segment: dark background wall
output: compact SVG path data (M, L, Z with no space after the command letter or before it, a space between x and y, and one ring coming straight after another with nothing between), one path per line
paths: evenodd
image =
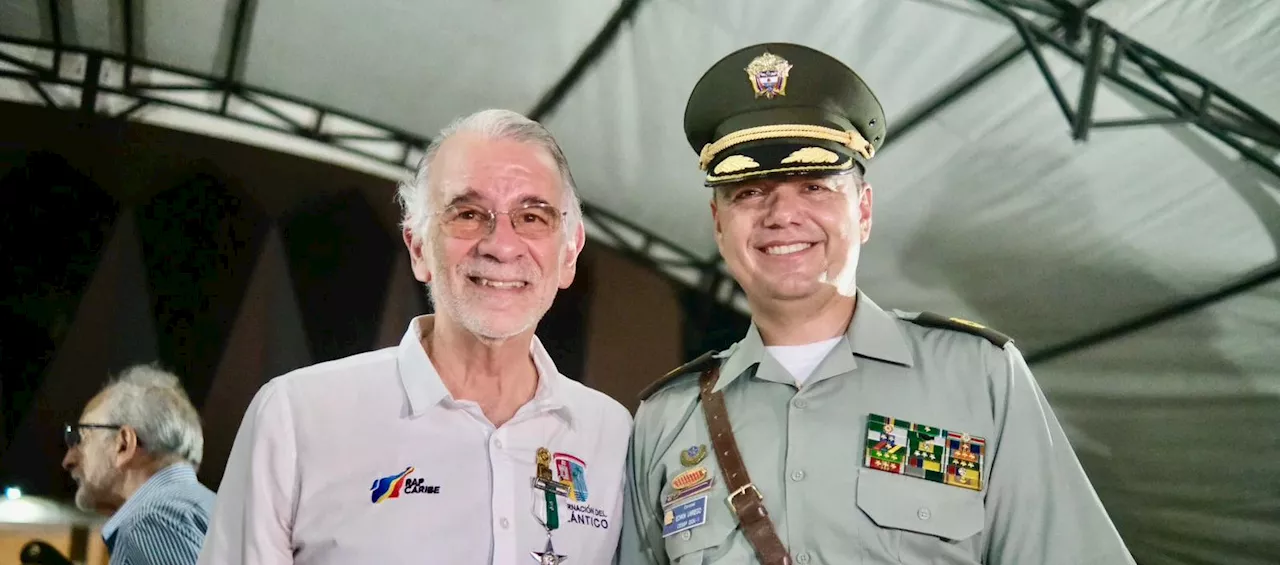
M398 231L393 182L338 167L217 139L134 123L110 122L32 106L0 103L0 249L4 249L5 275L0 280L0 484L16 484L33 493L69 499L74 485L60 468L62 423L72 421L110 375L133 363L155 362L179 374L202 416L207 444L200 479L215 489L237 428L250 398L266 380L299 367L397 343L411 317L430 311L423 287L412 278ZM588 242L574 285L561 293L537 332L563 372L611 395L633 410L639 389L705 347L725 344L740 334L744 320L724 315L686 314L700 299L613 250ZM731 328L708 334L683 329L693 320L712 319Z

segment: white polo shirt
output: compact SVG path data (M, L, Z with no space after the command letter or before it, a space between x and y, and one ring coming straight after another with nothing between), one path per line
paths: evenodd
M262 387L248 408L230 454L199 564L206 565L413 563L463 565L533 563L531 552L545 550L546 533L535 517L547 515L545 492L530 487L537 472L536 453L545 448L553 481L562 485L555 498L559 524L552 534L555 552L580 565L611 563L622 524L623 470L631 423L629 411L612 399L560 374L536 336L530 350L540 376L535 396L508 422L495 430L474 402L453 400L419 342L433 323L432 316L415 317L399 346L307 367L273 379Z

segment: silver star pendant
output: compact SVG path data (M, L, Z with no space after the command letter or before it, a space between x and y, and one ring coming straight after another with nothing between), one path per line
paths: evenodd
M531 552L531 555L539 565L558 565L569 559L564 555L559 555L555 553L550 537L548 537L544 552Z

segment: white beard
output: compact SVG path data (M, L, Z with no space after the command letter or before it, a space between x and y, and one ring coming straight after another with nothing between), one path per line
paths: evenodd
M442 264L443 247L434 249L430 266L433 282L427 285L437 312L456 321L465 329L483 341L498 342L514 337L535 328L554 301L554 293L527 308L521 317L513 321L509 318L501 322L472 307L472 302L454 293L451 283L456 281L466 286L465 276L457 272L445 274L436 268ZM552 273L537 273L528 281L534 292L549 279L558 280L566 249L562 247ZM538 270L534 266L530 271Z

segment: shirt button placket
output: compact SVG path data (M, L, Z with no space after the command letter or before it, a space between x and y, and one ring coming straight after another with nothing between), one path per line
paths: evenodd
M785 466L782 470L782 477L790 478L781 485L785 492L786 515L785 524L778 524L789 532L794 543L804 543L805 519L809 493L806 482L807 474L803 467L812 462L811 455L807 450L808 443L805 438L812 437L809 428L811 419L809 411L810 401L804 398L793 398L790 403L791 408L788 412L788 437ZM799 552L793 555L791 562L802 565L808 563L810 556L805 552Z
M510 517L516 510L515 497L517 493L513 491L513 486L508 477L513 476L515 470L511 468L510 459L504 452L504 443L500 437L500 431L494 429L489 442L490 466L492 470L493 491L491 515L500 517L497 521L498 529L494 536L494 558L507 559L516 554L515 539Z

